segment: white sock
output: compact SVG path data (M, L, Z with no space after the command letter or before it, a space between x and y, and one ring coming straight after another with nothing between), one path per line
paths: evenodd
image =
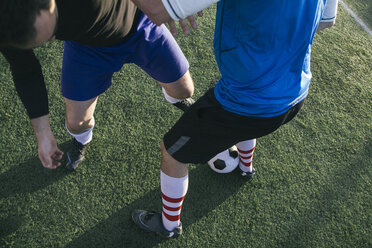
M164 227L169 231L173 231L177 227L180 225L180 217L182 205L184 199L187 192L188 186L188 175L184 176L186 177L178 178L170 177L161 171L160 179L161 181L162 203L163 203L162 219Z
M92 140L93 130L94 126L78 134L75 134L71 132L68 128L66 124L65 123L65 127L68 133L72 136L80 143L84 145L85 145L91 141Z
M168 94L162 86L162 91L167 102L168 102L172 104L182 101L184 99L181 99L175 98L169 95Z
M239 165L240 169L244 172L252 172L253 168L252 163L253 155L256 144L256 139L251 139L253 140L248 140L240 142L236 145L238 149L240 162Z

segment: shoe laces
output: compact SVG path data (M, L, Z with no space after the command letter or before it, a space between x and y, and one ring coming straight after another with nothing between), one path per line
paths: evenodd
M190 106L195 102L192 98L185 98L187 99L183 99L181 102L187 106L189 107Z

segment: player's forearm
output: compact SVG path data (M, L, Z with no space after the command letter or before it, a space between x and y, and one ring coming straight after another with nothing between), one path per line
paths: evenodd
M48 102L48 98L46 89L44 81L39 81L39 79L32 80L28 81L29 80L24 80L14 79L17 92L25 108L30 119L37 118L49 114Z
M31 123L35 134L38 141L40 141L47 138L51 131L49 119L49 115L48 114L37 118L35 118L31 119Z
M162 2L162 0L132 0L132 2L148 16L152 22L153 22L157 25L162 25L160 24L166 23L172 20L172 19L165 8Z

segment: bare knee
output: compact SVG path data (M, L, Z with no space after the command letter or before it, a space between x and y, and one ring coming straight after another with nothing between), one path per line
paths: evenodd
M168 95L178 99L183 99L188 98L193 96L194 92L194 84L190 74L188 70L181 78L174 82L170 83L160 83L160 85L164 88Z
M188 88L184 90L183 95L181 99L189 98L193 96L194 92L194 87L193 82Z
M93 98L85 101L77 101L65 98L66 110L66 125L69 131L74 134L78 134L94 126L95 122L94 121L94 112L98 97Z
M66 125L68 129L71 133L77 134L82 132L94 126L94 118L92 118L88 120L82 120L74 118L68 118L67 116L66 121Z
M173 97L179 99L184 99L192 97L194 93L194 88L188 87L186 88L180 88L175 91L171 92L169 92L167 91L168 94Z

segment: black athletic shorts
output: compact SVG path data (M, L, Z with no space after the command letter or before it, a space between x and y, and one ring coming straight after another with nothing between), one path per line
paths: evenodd
M248 140L261 137L271 133L277 129L282 125L292 120L299 111L303 105L304 100L300 102L283 114L275 117L251 117L239 115L225 110L217 100L214 94L214 88L212 88L190 107L164 137L164 144L167 151L173 158L182 163L205 163L217 154L242 141Z

